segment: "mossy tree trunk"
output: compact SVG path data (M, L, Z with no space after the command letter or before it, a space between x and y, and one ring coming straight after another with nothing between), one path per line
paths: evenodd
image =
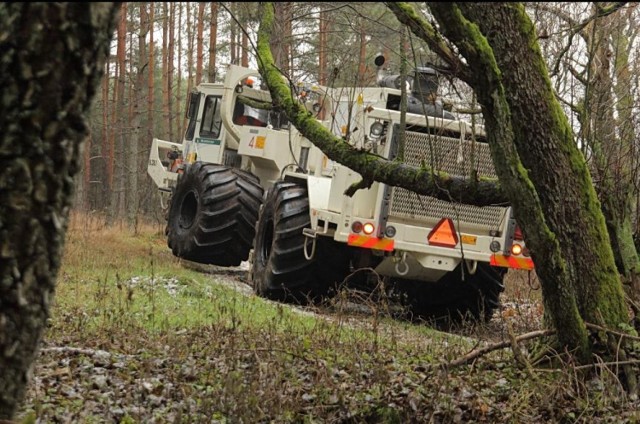
M616 329L629 322L621 284L615 265L603 214L584 158L578 150L568 121L555 97L544 61L536 39L536 31L520 3L483 4L467 3L429 3L430 8L447 38L457 46L469 65L470 72L466 72L467 81L474 89L483 108L488 136L499 178L513 205L518 221L526 235L542 284L544 301L563 346L575 351L581 360L589 360L593 344L585 329L585 322L597 323ZM407 4L388 4L399 19L408 22L415 31L425 24ZM431 45L440 46L442 40L425 37ZM519 159L509 153L507 144L515 146ZM512 176L519 169L522 173L522 184ZM536 196L526 195L527 182ZM502 159L511 156L510 163Z
M55 279L59 268L68 215L74 189L73 180L79 168L81 143L89 133L85 118L102 76L118 5L113 3L1 3L0 8L0 69L0 85L4 88L0 107L0 419L11 419L23 398L31 365L35 358L53 299Z
M594 131L595 141L601 145L601 157L598 177L603 182L598 191L601 200L619 273L622 275L629 296L634 302L637 315L640 302L640 291L638 285L638 279L640 271L640 260L633 240L632 205L636 193L637 157L635 153L636 133L634 128L632 82L629 68L629 56L632 48L627 31L628 20L607 18L600 21L594 21L593 41L596 59L590 63L595 79L602 84L591 92L591 98L598 99L592 109L585 103L585 110L591 113L590 121L599 131Z
M559 342L583 361L591 361L595 341L590 336L585 323L590 322L615 328L628 323L628 316L621 283L616 269L603 214L584 158L576 146L568 120L556 99L536 38L536 31L520 3L428 3L448 40L454 43L466 62L455 54L441 35L407 3L386 3L399 19L419 36L474 89L484 114L489 142L495 167L500 180L500 191L513 205L517 218L524 232L542 282L545 306L558 333ZM275 104L285 110L296 127L331 158L363 175L362 187L374 180L406 188L424 194L433 174L430 170L398 166L353 149L327 132L296 103L273 62L268 42L272 30L273 6L267 3L263 10L257 45L260 70L271 92ZM473 193L473 184L468 184L457 194L466 202Z

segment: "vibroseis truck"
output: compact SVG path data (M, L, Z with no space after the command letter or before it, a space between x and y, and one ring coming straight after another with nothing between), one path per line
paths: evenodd
M509 206L476 206L441 200L378 182L347 197L345 190L361 179L359 173L331 160L290 124L283 112L273 109L269 91L258 87L259 72L230 64L223 83L202 83L189 95L187 111L188 124L181 144L154 138L147 171L168 201L166 235L173 254L190 261L221 266L236 266L249 259L251 282L257 295L281 301L304 302L324 299L346 280L367 287L371 281L384 281L403 301L414 318L489 318L498 305L507 268L533 269L533 265ZM404 163L417 166L426 164L451 175L468 176L474 170L479 176L496 177L483 128L455 118L436 98L439 77L431 68L416 68L413 76L404 80L408 92L404 131L402 125L400 76L379 75L377 87L332 88L299 84L295 91L299 101L332 133L359 149L367 149L389 160L397 160L401 142Z

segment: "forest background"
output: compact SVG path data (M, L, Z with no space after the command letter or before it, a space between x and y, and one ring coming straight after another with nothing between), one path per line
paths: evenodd
M164 220L159 195L145 170L153 137L180 143L185 126L185 106L187 95L200 82L222 82L228 63L257 68L254 48L259 21L258 3L176 2L124 2L100 92L96 97L91 118L91 136L85 146L83 166L79 176L75 201L76 209L105 215L111 223L123 219L133 226L143 217L158 221ZM605 18L588 19L597 12L597 5L590 3L529 3L526 8L539 32L539 41L548 64L554 87L568 115L582 151L591 159L593 151L602 151L592 170L595 183L609 178L622 183L615 186L619 198L633 197L634 210L640 202L637 188L638 158L635 134L639 131L639 61L636 48L638 11L634 3ZM399 73L401 57L407 57L410 66L441 65L440 60L381 3L284 3L276 3L276 35L271 43L276 64L291 80L335 86L372 86L376 80L375 56L381 53L388 59L384 67L391 73ZM453 104L456 115L469 120L474 109L472 92L460 83L442 77L442 95ZM638 232L638 219L635 215L630 225L634 234ZM602 139L623 141L600 144Z

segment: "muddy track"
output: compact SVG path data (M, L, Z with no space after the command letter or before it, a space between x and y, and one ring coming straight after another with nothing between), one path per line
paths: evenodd
M487 341L501 341L507 339L510 333L517 334L541 329L542 310L539 302L511 298L507 295L503 294L501 301L502 305L489 322L478 325L452 329L441 329L447 332L454 334L472 337ZM376 314L381 314L380 305L374 301L367 294L353 290L347 290L339 300L323 306L308 306L302 307L290 304L286 305L298 313L315 315L329 319L333 319L339 316L341 321L346 320L355 324L368 322ZM243 262L239 267L221 267L213 265L205 265L187 261L182 261L183 266L199 272L211 275L213 280L230 287L248 296L255 295L249 279L249 262ZM421 322L414 325L427 325ZM393 312L393 304L390 311Z

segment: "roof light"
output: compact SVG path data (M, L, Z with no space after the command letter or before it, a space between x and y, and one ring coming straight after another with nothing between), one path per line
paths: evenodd
M371 125L370 130L370 137L375 139L379 138L382 134L384 129L384 125L381 122L377 121Z

